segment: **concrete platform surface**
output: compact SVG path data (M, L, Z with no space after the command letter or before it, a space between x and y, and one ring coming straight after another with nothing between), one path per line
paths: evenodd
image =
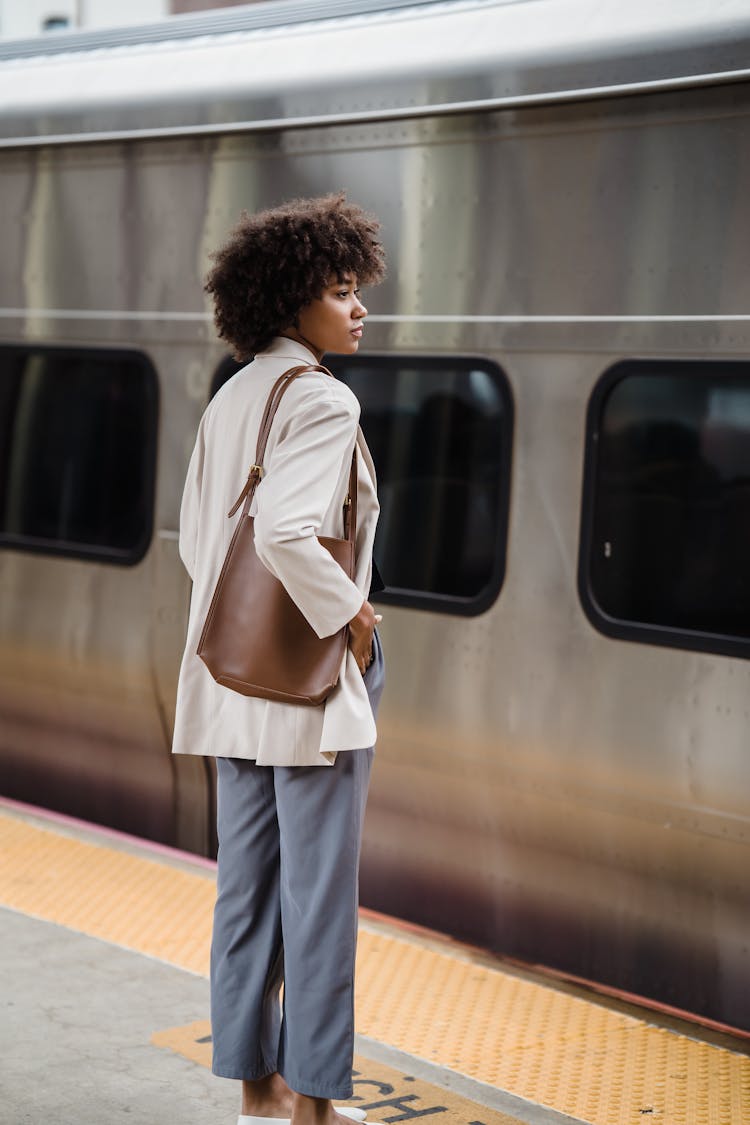
M40 919L0 908L0 962L2 966L2 1014L0 1018L0 1125L234 1125L238 1110L238 1084L211 1076L208 980L201 976ZM399 1061L412 1062L378 1044L371 1044L375 1058L355 1057L355 1102L369 1107L369 1118L395 1125L419 1119L423 1125L517 1125L518 1119L463 1096L448 1073L429 1068L434 1077L446 1076L447 1089L398 1068ZM537 1119L534 1109L524 1120L548 1125L567 1120L543 1110Z
M187 1023L208 1011L208 981L186 972L52 924L5 910L0 913L0 957L2 965L2 1017L0 1021L0 1123L11 1125L211 1125L236 1121L237 1093L233 1083L217 1081L208 1070L175 1053L151 1045L153 1031Z

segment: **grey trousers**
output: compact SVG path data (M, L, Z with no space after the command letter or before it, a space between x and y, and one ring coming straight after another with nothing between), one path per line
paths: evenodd
M211 1010L214 1075L251 1081L278 1071L294 1091L316 1097L343 1098L351 1097L354 1036L354 971L358 914L358 876L362 829L373 752L372 748L340 752L333 767L260 767L250 760L217 758L218 888L211 953ZM375 714L384 683L384 659L377 635L374 659L364 678ZM284 983L283 1009L278 996Z

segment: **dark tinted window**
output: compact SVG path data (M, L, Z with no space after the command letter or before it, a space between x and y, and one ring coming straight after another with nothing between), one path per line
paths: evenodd
M156 374L147 359L137 353L20 347L0 349L0 542L5 546L98 558L123 563L136 563L146 550L151 532L157 411Z
M595 392L590 407L581 566L581 594L594 623L615 635L639 635L645 640L718 651L746 651L750 633L750 364L723 362L638 362L620 364L606 375Z
M209 396L211 400L218 391L229 379L246 365L244 362L237 361L232 356L227 356L221 361L212 378Z
M442 608L449 612L478 613L487 607L498 593L503 577L508 499L512 406L508 383L499 368L490 361L459 357L361 356L350 359L332 357L328 365L356 394L362 406L362 427L375 462L381 511L374 554L387 588L383 600Z

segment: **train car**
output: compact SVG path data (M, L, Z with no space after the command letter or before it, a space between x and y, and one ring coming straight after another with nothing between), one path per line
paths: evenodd
M365 298L371 312L361 354L330 361L357 392L379 475L382 515L375 554L388 589L380 597L388 672L363 856L363 902L498 952L750 1030L750 745L750 271L750 14L745 0L612 4L591 0L450 0L427 3L281 0L122 31L71 33L0 45L0 738L3 793L206 854L214 843L211 763L169 755L175 688L191 590L176 551L181 486L199 418L213 390L237 369L216 337L202 283L209 257L243 209L340 189L381 216L390 266L388 282Z

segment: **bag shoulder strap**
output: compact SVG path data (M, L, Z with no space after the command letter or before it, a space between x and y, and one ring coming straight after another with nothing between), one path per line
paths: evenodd
M240 494L227 516L232 517L243 503L243 516L248 513L256 488L264 473L263 460L272 424L279 405L284 394L294 380L306 372L319 371L333 377L332 373L324 366L310 364L292 368L283 373L275 382L269 394L260 425L256 450L256 461L250 468L247 480ZM354 541L356 537L357 505L357 456L355 443L350 471L348 492L344 505L344 522L345 538Z

